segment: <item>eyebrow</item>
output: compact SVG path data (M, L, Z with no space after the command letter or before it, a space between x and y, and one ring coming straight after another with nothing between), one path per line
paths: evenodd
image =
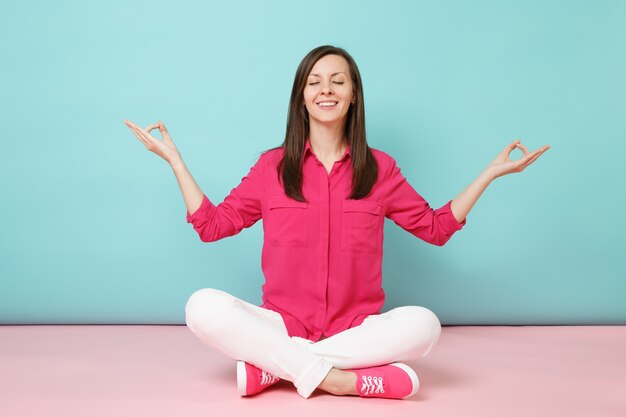
M343 72L337 72L330 75L333 76L340 74L344 74L345 76L345 73ZM311 74L308 75L311 76L315 76L320 77L320 75L315 73L311 73Z

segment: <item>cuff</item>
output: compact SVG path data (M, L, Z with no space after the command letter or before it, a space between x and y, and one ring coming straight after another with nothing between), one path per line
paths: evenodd
M316 360L304 373L297 377L293 383L296 386L298 394L305 399L309 398L315 390L322 382L326 377L333 367L332 363L327 362L324 358L313 356Z
M203 199L200 207L191 215L188 210L186 213L186 219L187 223L194 223L197 219L206 218L209 213L215 208L206 195L203 195Z
M465 226L467 220L467 216L460 224L454 216L452 212L451 207L452 199L449 202L438 210L438 220L445 230L451 232L455 232L461 229Z

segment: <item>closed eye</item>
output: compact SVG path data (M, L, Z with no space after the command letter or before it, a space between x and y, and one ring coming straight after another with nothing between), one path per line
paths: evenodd
M315 85L320 83L318 82L311 82L313 83L309 83L309 85ZM345 83L343 82L335 82L333 83L341 85Z

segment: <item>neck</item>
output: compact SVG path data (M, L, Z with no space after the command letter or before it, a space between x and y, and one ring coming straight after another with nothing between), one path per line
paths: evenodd
M317 156L322 158L335 156L340 157L347 147L344 141L344 124L337 123L330 125L316 123L312 123L309 130L309 135L311 147L313 151Z

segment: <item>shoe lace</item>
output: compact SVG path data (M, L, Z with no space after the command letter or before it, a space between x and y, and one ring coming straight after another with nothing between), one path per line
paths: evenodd
M361 391L363 395L369 395L375 393L384 393L383 381L383 377L375 377L362 375L362 379L363 383L362 382Z
M261 385L264 385L268 384L273 383L279 380L279 378L273 375L268 372L264 371L262 371L261 381Z

